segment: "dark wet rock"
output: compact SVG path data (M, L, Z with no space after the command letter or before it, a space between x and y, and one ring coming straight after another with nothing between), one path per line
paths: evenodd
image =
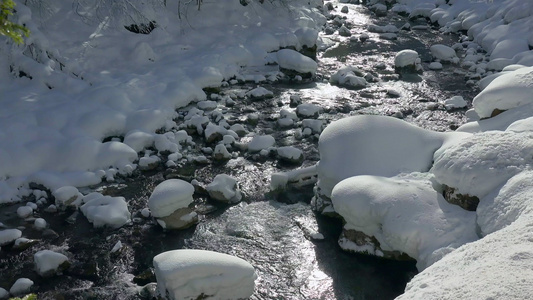
M334 28L330 26L326 26L324 30L324 33L327 35L331 35L335 33L335 29Z
M291 95L290 98L290 107L296 107L302 103L302 101L300 97L301 96L295 95Z
M43 232L42 236L45 238L50 239L55 239L59 237L59 234L53 230L51 229L45 229Z
M20 238L16 240L12 248L12 250L19 251L23 251L29 248L34 245L38 244L39 242L39 240L23 238Z
M339 30L339 35L341 36L348 37L352 35L350 31L346 26L342 25L339 29L338 32Z
M77 210L73 212L70 216L65 219L65 223L66 222L70 224L75 224L77 219L79 215L79 211Z
M444 190L443 195L447 202L457 205L466 210L471 211L475 211L480 201L478 197L474 196L466 195L457 193L456 189L448 186L444 185Z
M156 278L155 276L154 269L152 268L148 268L133 278L133 282L138 285L143 286L144 286L150 283L156 282Z
M328 2L326 3L325 4L325 8L330 11L333 10L334 10L334 6L333 6L332 2Z
M316 60L317 56L317 51L318 47L316 44L311 47L309 47L305 45L303 45L299 52L305 56L306 56L312 59Z
M71 267L64 273L71 276L95 282L100 278L100 268L97 261L90 261L88 262L81 262L73 263Z
M341 12L344 13L348 13L349 11L349 10L347 6L343 6L341 9Z
M359 231L344 228L339 239L339 244L343 250L356 253L364 254L373 255L389 259L400 260L415 260L406 254L402 252L398 251L385 251L380 248L380 244L378 240L374 237L369 236Z
M139 296L144 299L148 299L150 300L155 299L159 299L160 298L158 294L157 287L157 283L153 282L151 283L149 283L144 286L143 286L139 292Z

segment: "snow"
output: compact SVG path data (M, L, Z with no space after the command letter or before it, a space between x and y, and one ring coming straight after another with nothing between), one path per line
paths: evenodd
M79 208L82 212L95 228L106 226L113 228L118 228L131 221L131 215L124 197L117 197L105 196L98 193L92 193L87 200L83 199L85 203Z
M70 3L52 2L45 15L37 3L17 1L17 16L32 32L26 43L34 48L29 55L22 53L26 47L16 47L4 42L0 47L0 52L9 59L3 60L0 75L1 107L0 122L0 203L19 201L19 188L32 181L42 184L53 191L67 185L80 187L101 183L100 171L112 168L126 175L136 170L137 153L153 145L156 131L162 128L170 130L177 115L175 110L195 102L208 100L203 88L220 86L233 78L244 78L245 68L264 67L269 51L278 51L275 55L280 67L314 75L317 68L316 62L294 51L280 47L312 47L317 44L318 30L327 20L315 6L320 3L300 0L287 3L281 7L275 3L252 1L245 7L239 1L225 0L207 3L200 9L183 9L184 3L168 3L166 8L149 5L141 7L138 14L157 21L158 27L149 34L134 34L125 30L123 25L130 25L132 21L115 16L106 8L94 9L97 4L85 3L75 9ZM213 109L213 102L203 102L198 105L205 109ZM103 143L108 137L126 137L122 143L120 139ZM110 16L105 23L100 19L102 11ZM12 75L21 73L32 77L17 78ZM182 20L200 20L193 23Z
M433 57L441 61L448 62L458 63L459 62L459 58L458 58L454 49L445 45L439 44L435 44L437 45L432 45L430 48L431 53Z
M398 300L413 299L529 299L533 291L531 280L533 276L533 256L531 244L531 225L533 221L530 215L520 217L517 221L505 228L489 235L475 242L467 244L447 255L442 259L415 276L407 285L405 293L397 298Z
M304 103L297 106L296 111L297 116L305 117L309 118L310 117L318 117L318 115L321 110L320 106L310 103Z
M399 52L395 55L395 67L398 68L402 68L410 66L414 66L417 70L421 61L417 52L413 50L407 49L408 50L403 50Z
M502 75L493 80L489 85L474 98L473 103L474 108L481 118L486 118L491 116L492 112L496 109L505 110L531 103L531 94L533 90L533 67L528 67L526 68L521 68L511 72Z
M435 160L432 170L438 182L455 188L458 193L482 198L513 176L519 173L533 163L533 158L530 154L533 150L533 132L513 132L489 131L475 134L452 145L446 149L435 155Z
M70 186L63 186L52 192L52 194L55 198L55 205L58 207L62 208L66 208L66 206L74 205L76 206L80 204L81 198L81 194L76 187Z
M18 278L15 282L11 287L9 291L11 295L17 296L29 293L34 283L33 281L27 278Z
M164 181L156 186L151 195L148 201L149 208L152 215L157 218L165 217L170 215L178 209L187 207L193 200L194 186L186 181L178 179L170 179Z
M26 218L32 215L33 213L33 209L29 206L22 206L17 208L17 215L21 218Z
M47 227L47 223L45 219L41 218L36 218L34 222L34 227L41 230L46 228Z
M261 136L254 136L250 142L248 144L248 151L253 153L258 152L259 152L264 149L267 149L275 145L275 140L273 136L269 135L263 135Z
M362 88L367 86L367 82L362 76L362 72L357 68L353 66L347 66L340 69L334 74L330 78L330 83L345 86L356 88Z
M450 204L432 186L432 179L419 174L415 174L411 176L395 177L389 178L363 175L351 177L338 183L333 190L331 197L335 209L346 221L344 228L360 231L377 239L382 250L399 250L416 259L418 269L423 270L446 254L466 243L477 240L474 212L468 212L455 205Z
M303 55L296 51L289 49L282 49L277 52L277 61L280 68L291 70L304 74L307 73L315 74L317 70L318 66L316 62L310 58Z
M203 250L174 250L161 253L154 257L153 262L158 285L158 293L163 296L167 295L171 299L196 299L201 295L208 295L214 299L244 299L250 297L254 291L254 282L257 277L253 266L247 262L237 257L221 253Z
M403 172L428 171L431 167L435 151L441 147L452 135L425 130L398 119L380 116L352 116L331 123L322 133L319 140L320 161L318 165L319 187L324 195L329 197L334 186L341 181L347 178L358 175L372 175L390 177Z
M22 232L18 229L3 229L5 230L0 230L0 246L4 246L13 242L22 236Z
M123 246L121 241L117 241L113 247L110 251L110 253L114 253L121 249Z
M277 148L277 154L282 158L286 160L292 161L296 161L302 158L303 158L303 151L299 149L292 146L283 146L285 147L281 147Z
M242 200L242 195L238 186L237 180L229 175L223 174L217 174L211 183L206 186L206 189L210 196L211 197L216 200L227 203L236 203Z
M258 87L254 89L253 89L246 93L246 95L252 98L262 99L263 98L272 98L273 96L273 92L266 89L262 87Z
M463 108L467 106L468 104L464 99L462 96L453 96L453 97L444 101L445 108L448 110L456 109L459 108Z
M49 250L41 250L34 254L34 261L37 273L42 276L48 275L56 271L64 262L68 261L68 257L63 254Z

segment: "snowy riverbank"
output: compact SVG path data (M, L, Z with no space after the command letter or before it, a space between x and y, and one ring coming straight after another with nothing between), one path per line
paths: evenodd
M257 160L274 155L285 162L301 164L302 151L294 147L282 147L273 136L262 132L248 132L241 124L257 122L260 112L249 114L233 123L223 117L237 101L260 101L274 94L261 87L240 93L217 94L217 89L245 82L257 84L289 80L300 82L317 71L317 64L309 58L287 48L303 51L313 49L330 9L320 1L246 1L226 0L195 6L144 7L138 21L157 24L150 34L136 34L122 29L132 24L128 10L112 10L113 17L86 3L73 9L71 3L29 7L17 0L18 21L27 25L32 33L25 46L1 45L0 77L0 204L19 202L29 196L36 200L16 211L22 219L47 206L49 210L81 205L82 212L96 226L106 225L118 227L133 220L125 198L80 193L77 188L115 180L119 176L150 169L162 163L169 168L192 163L204 164L212 161L234 159L233 165L240 166L242 152ZM533 21L533 5L516 0L473 1L403 0L387 8L392 1L366 1L376 14L388 9L439 24L443 33L468 31L461 43L431 47L436 71L448 59L465 71L457 74L474 84L480 79L481 93L474 99L473 110L467 114L472 122L462 126L456 132L440 133L420 129L391 117L356 117L343 119L327 127L320 137L321 161L318 166L319 186L347 222L345 229L363 232L379 241L379 247L353 248L382 256L383 251L400 251L418 260L419 273L412 280L401 298L410 299L468 299L482 297L525 299L532 293L533 247L529 227L533 224L531 174L532 126L533 106L529 97L533 84L533 39L529 30ZM294 97L295 111L281 110L277 125L289 127L298 122L300 136L317 137L327 124L318 117L323 108ZM331 83L361 88L380 81L353 68L346 68L333 75ZM354 36L339 17L336 42L365 42L369 34ZM384 39L396 39L399 27L368 25ZM24 237L24 231L7 228L0 236L2 246ZM456 197L459 204L475 202L477 211L467 211L445 201ZM193 187L188 185L184 204L173 208L184 208L192 202ZM48 195L42 188L51 190L55 205L48 206ZM308 180L313 181L314 167L304 169ZM446 56L457 49L465 52L465 57ZM312 230L306 235L320 240L321 234ZM334 1L336 15L345 4ZM466 101L451 101L448 105L461 107ZM35 220L35 227L47 227L45 222ZM235 183L230 192L238 191Z

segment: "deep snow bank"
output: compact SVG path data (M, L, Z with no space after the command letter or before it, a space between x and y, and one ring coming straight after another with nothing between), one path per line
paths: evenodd
M322 1L293 1L284 4L279 1L248 1L245 7L239 1L222 0L202 4L200 11L193 4L189 7L180 2L169 2L166 7L146 5L137 12L107 9L98 5L114 5L113 1L93 3L87 2L74 7L69 3L48 1L44 7L32 2L16 1L18 22L26 24L32 33L24 46L15 46L5 42L0 45L0 56L7 58L0 61L0 181L0 203L15 201L28 192L27 185L30 181L43 184L53 190L65 185L82 186L96 184L105 179L112 180L114 174L128 175L137 168L138 152L153 145L160 151L169 151L180 154L181 148L176 137L160 136L155 130L178 132L176 108L183 107L194 101L207 100L203 88L220 86L233 78L244 80L250 77L245 73L247 67L261 68L270 62L267 57L269 52L289 47L299 50L303 47L312 47L316 41L317 31L326 20L317 8L322 6ZM134 21L146 23L155 19L157 26L148 34L135 34L124 29ZM294 63L297 67L305 66L305 72L313 72L313 62L298 56L306 64ZM281 55L285 64L291 64L286 55ZM158 147L163 141L169 147Z

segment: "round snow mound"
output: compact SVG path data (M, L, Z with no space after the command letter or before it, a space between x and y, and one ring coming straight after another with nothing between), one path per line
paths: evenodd
M174 250L162 253L154 257L153 261L158 287L159 294L163 296L167 295L171 299L196 299L201 295L214 299L245 299L251 296L254 291L254 282L257 277L253 266L247 262L240 258L226 254L202 250Z

